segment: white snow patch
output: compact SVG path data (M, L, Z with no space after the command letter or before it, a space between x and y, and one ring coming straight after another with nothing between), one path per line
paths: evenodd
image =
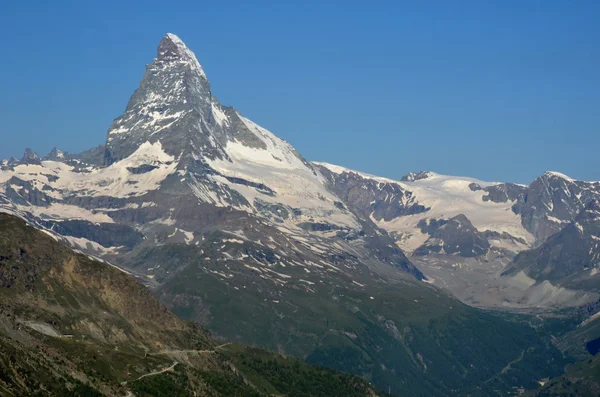
M327 222L341 227L360 228L359 224L353 215L336 207L335 202L340 200L326 188L325 178L299 156L289 144L243 116L238 114L241 120L248 129L263 144L264 148L248 146L241 141L235 139L227 142L224 149L231 161L218 159L209 161L209 165L223 176L211 175L212 180L219 184L225 185L241 194L254 207L257 200L284 206L291 216L281 225L293 230L297 224L312 219L313 222ZM275 196L264 189L231 182L225 177L239 178L259 185L263 185L275 192ZM200 199L207 202L218 201L208 192L198 185L195 191ZM269 215L252 208L244 208L268 219ZM294 209L301 209L301 215L293 215Z
M168 37L178 48L179 52L182 56L182 60L188 63L196 70L205 78L207 77L204 72L202 67L198 61L195 55L184 43L177 35L171 33L167 33L166 37Z
M243 240L237 239L224 239L222 240L224 243L229 242L227 243L232 243L243 244L244 242Z
M567 223L570 221L567 221L561 220L555 217L551 216L547 214L546 215L547 219L555 223L560 223L558 224Z
M533 236L522 226L520 216L512 211L513 202L501 203L495 203L491 201L484 202L482 198L487 193L481 190L472 191L468 185L475 183L482 187L486 187L500 184L496 182L486 182L472 178L443 175L431 172L428 178L411 182L404 182L378 177L326 163L316 163L336 173L349 172L368 179L397 185L403 189L412 193L418 203L431 209L423 213L399 217L387 222L371 218L376 224L389 232L395 232L403 237L396 243L406 251L411 252L424 243L428 236L423 234L417 226L420 221L426 219L447 219L463 213L479 231L489 230L500 232L507 232L513 236L523 238L528 244L534 241Z
M545 174L548 175L560 178L571 182L576 180L562 173L553 171L546 171Z
M216 123L222 126L224 125L228 125L230 122L228 116L222 110L219 106L214 103L211 106L214 119Z

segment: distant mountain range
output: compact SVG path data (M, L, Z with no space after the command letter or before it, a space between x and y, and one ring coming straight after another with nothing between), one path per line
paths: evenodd
M577 181L555 172L545 173L528 186L440 175L432 172L409 173L398 182L329 164L308 162L292 146L215 98L203 69L191 50L174 34L166 34L124 112L110 126L105 144L76 155L55 149L43 157L28 149L20 160L3 160L0 167L0 210L20 218L85 255L127 270L152 289L161 302L181 317L203 324L220 337L302 357L308 362L363 376L382 389L414 395L466 395L475 391L488 395L518 386L535 387L539 378L560 373L562 362L554 348L529 325L466 306L442 289L446 288L468 303L479 302L487 290L466 298L450 279L460 273L466 283L482 287L499 282L497 302L477 306L566 307L598 300L595 209L600 198L600 182ZM520 356L520 365L535 363L517 373L502 368ZM541 300L537 291L544 282L552 292ZM459 271L467 264L478 272Z

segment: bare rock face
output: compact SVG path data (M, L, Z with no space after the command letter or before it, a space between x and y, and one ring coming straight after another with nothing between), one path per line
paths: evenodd
M537 248L520 253L514 260L513 264L503 273L507 276L523 270L528 276L540 281L547 280L560 285L595 291L600 291L600 278L598 274L600 270L600 202L592 199L576 217L573 221Z
M64 152L55 147L47 154L43 158L44 161L63 161L67 160L71 158L71 154L69 153Z
M40 164L41 160L38 154L33 151L29 148L26 148L23 156L21 162L25 164Z
M427 208L417 202L413 194L409 191L398 184L393 183L392 181L384 182L371 179L354 172L346 171L339 173L333 172L326 167L317 163L316 165L321 173L328 179L334 192L341 198L343 203L359 210L364 216L368 217L372 215L374 219L379 220L390 221L401 216L410 215L426 212Z
M410 172L406 175L401 178L401 181L412 182L419 180L427 179L428 178L432 176L432 173L428 171L421 171L416 173L414 172Z
M575 219L578 213L584 209L587 203L595 199L600 199L600 182L587 182L574 180L561 174L553 172L546 172L532 183L527 189L522 199L518 201L514 208L515 212L521 215L523 224L536 238L538 244L542 243L549 237L559 231Z
M490 249L490 243L483 234L479 232L467 218L462 214L454 217L448 220L425 222L420 223L422 230L427 232L431 237L421 246L415 250L414 255L423 256L433 253L443 253L453 255L458 255L464 257L476 257L486 255Z
M109 165L130 156L143 143L160 141L166 153L179 157L194 146L199 149L209 145L204 151L217 151L216 142L211 142L207 139L210 134L209 130L216 123L212 122L212 100L210 85L204 72L194 55L176 36L168 34L159 43L157 56L147 68L139 87L132 96L123 115L115 120L108 131L105 152L105 164Z
M489 201L497 203L504 203L509 202L522 201L527 189L525 186L508 183L503 184L488 187L484 189L488 194L483 197L483 201Z

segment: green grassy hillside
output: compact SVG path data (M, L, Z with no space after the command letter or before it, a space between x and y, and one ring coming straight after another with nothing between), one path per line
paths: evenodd
M170 396L294 396L298 395L329 396L376 396L375 391L365 380L326 369L312 367L296 359L287 359L274 354L240 345L221 344L199 326L178 318L158 302L149 291L131 276L116 268L75 253L59 244L49 236L28 226L20 219L0 213L0 396L7 396Z
M322 280L301 269L285 269L294 276L281 286L244 265L243 261L218 259L218 236L199 246L169 245L158 247L136 259L145 266L163 269L155 279L160 285L156 291L158 298L179 316L203 324L220 337L299 357L309 363L327 367L363 377L382 389L399 395L432 396L494 395L512 393L516 387L529 388L537 386L537 379L560 375L567 361L553 345L549 334L530 326L528 317L492 313L468 307L440 290L420 281L408 278L384 281L366 273L360 281L361 286L340 282L344 275ZM247 241L235 251L227 252L232 258L247 256L259 249Z

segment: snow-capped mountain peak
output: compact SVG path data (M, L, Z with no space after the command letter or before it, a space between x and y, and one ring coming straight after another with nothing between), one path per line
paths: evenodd
M543 175L543 177L550 178L559 178L570 182L574 181L574 179L562 173L553 171L546 171Z
M168 32L159 43L157 59L168 62L182 62L190 65L190 67L197 71L206 78L204 71L196 56L177 35Z
M222 123L218 123L214 113L218 113L221 119L226 118L222 107L212 95L210 85L202 68L193 52L175 35L167 34L158 45L157 57L146 67L146 71L138 88L131 97L124 114L115 120L108 130L105 157L105 164L109 165L130 155L146 141L154 142L160 140L166 152L177 157L194 147L196 151L203 151L211 157L224 157L223 151L217 145L217 131Z

